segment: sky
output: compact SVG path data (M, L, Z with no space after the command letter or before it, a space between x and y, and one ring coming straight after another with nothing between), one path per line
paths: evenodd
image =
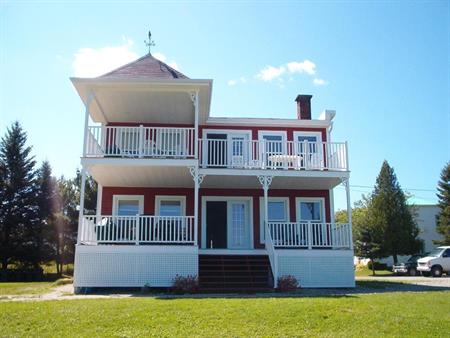
M49 160L55 175L73 176L80 162L84 120L84 107L69 80L70 76L96 76L148 53L144 41L150 28L156 46L151 48L153 54L192 78L214 79L211 116L296 118L295 98L297 94L312 94L313 119L325 109L337 110L331 137L333 141L348 141L349 147L351 198L353 202L371 191L384 159L393 166L403 189L414 195L416 203L434 203L439 173L450 158L450 9L448 1L276 1L147 2L139 1L0 1L0 135L4 135L7 127L17 119L27 131L29 142L38 161ZM335 192L335 209L345 208L344 187L336 187Z

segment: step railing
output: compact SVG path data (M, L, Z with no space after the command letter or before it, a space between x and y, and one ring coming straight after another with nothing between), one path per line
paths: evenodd
M265 247L268 254L269 260L271 267L274 285L274 288L277 288L278 280L278 259L277 254L275 250L275 245L271 235L270 234L270 230L269 223L265 222L264 221L265 227Z
M88 245L109 244L133 244L137 245L148 244L186 244L197 245L197 233L195 230L194 216L129 216L94 215L90 216L83 216L79 230L80 232L80 243Z
M200 165L204 168L258 169L284 169L307 170L329 170L344 171L348 170L347 155L347 143L343 142L310 142L250 140L199 139L199 143Z
M89 126L87 133L85 145L85 156L92 157L117 157L140 158L152 157L157 158L191 158L195 157L195 128L147 127L146 127L142 126L124 127L120 126Z
M351 240L350 225L347 223L328 223L306 222L270 222L268 225L269 234L275 248L300 248L311 249L318 248L351 249Z

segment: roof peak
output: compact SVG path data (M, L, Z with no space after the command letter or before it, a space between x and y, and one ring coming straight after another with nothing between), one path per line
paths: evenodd
M147 54L131 62L109 72L98 77L99 78L137 78L142 77L158 79L189 79L187 76L153 56L150 52Z

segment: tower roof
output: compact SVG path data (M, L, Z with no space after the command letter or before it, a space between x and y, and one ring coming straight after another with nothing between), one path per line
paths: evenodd
M149 53L148 54L136 60L98 77L99 79L112 78L121 78L125 79L130 78L137 78L168 79L189 79L187 76L176 70L165 63L157 59Z

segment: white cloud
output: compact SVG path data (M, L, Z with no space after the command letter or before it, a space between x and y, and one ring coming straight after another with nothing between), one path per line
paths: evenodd
M177 63L173 60L168 60L168 59L164 54L157 52L151 54L157 59L165 63L171 67L179 71L180 70Z
M316 64L309 60L305 60L301 62L298 62L295 61L287 63L287 68L290 73L302 73L304 72L310 75L316 74L315 73Z
M329 84L329 82L323 79L318 78L314 78L313 80L313 84L317 86L324 86Z
M271 81L274 79L278 78L286 72L286 68L284 66L276 67L269 65L268 65L259 72L256 76L256 78L266 82Z
M123 39L125 40L123 44L118 46L111 46L96 48L81 48L75 53L72 65L74 76L81 77L95 77L104 74L128 63L138 58L138 55L131 50L134 44L132 40L128 39Z
M227 82L228 85L230 86L234 86L239 83L242 83L243 84L247 82L247 79L244 77L242 76L237 79L232 79Z

